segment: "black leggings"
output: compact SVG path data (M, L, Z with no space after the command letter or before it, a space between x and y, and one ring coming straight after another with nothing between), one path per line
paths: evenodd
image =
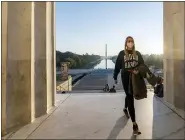
M126 95L125 100L125 108L129 108L128 109L132 122L133 122L137 121L135 119L135 114L134 101L133 95Z
M131 78L129 78L130 74L126 74L123 76L122 74L122 81L124 89L126 94L125 101L125 108L129 108L128 109L132 122L135 122L136 121L135 116L134 100L133 94L132 83ZM130 93L129 90L129 85L130 87ZM129 79L130 81L130 86L129 83Z

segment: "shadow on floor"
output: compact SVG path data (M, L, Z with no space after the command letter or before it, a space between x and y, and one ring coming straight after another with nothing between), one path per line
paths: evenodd
M110 133L107 139L116 139L119 134L121 131L126 125L128 121L128 118L125 116L121 116L116 122L116 123Z

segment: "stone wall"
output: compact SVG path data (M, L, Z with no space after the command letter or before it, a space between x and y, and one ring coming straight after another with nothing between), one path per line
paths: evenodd
M185 27L184 23L185 17L185 3L183 2L164 2L163 8L164 22L163 20L164 28L164 83L165 87L164 88L164 96L165 100L171 104L176 108L185 111L185 56L184 58L185 52L185 42L184 44L185 38Z
M2 31L2 96L3 100L2 105L2 130L3 134L11 132L24 125L31 122L36 118L46 113L54 104L54 99L56 83L55 78L56 73L55 70L55 45L54 40L55 42L54 19L55 21L54 12L54 3L48 2L2 2L2 9L3 14L2 21L3 30Z

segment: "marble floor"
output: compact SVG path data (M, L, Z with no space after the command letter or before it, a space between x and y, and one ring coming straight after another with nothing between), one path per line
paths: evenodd
M132 122L125 117L122 111L124 104L124 93L120 92L111 94L107 93L89 93L83 94L79 93L75 94L60 94L56 95L56 101L57 99L56 107L52 109L49 114L37 119L32 123L27 125L8 137L11 139L176 139L185 139L185 121L181 118L154 96L152 92L147 93L149 98L138 101L135 100L136 118L137 121L142 134L136 137L132 136Z

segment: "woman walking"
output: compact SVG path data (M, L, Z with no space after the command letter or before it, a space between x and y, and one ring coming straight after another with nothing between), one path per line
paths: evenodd
M133 124L133 132L135 135L140 134L138 126L136 122L135 115L134 100L132 82L131 75L134 74L138 74L138 71L136 70L139 65L144 63L144 61L140 52L135 50L135 48L134 39L130 36L126 37L125 46L124 50L120 51L120 52L118 55L115 66L114 73L113 77L115 81L115 84L117 84L117 77L121 69L121 75L123 87L126 94L125 103L125 107L123 110L128 119L130 114L130 116ZM129 112L129 114L128 116L128 112ZM128 109L128 111L126 110Z

